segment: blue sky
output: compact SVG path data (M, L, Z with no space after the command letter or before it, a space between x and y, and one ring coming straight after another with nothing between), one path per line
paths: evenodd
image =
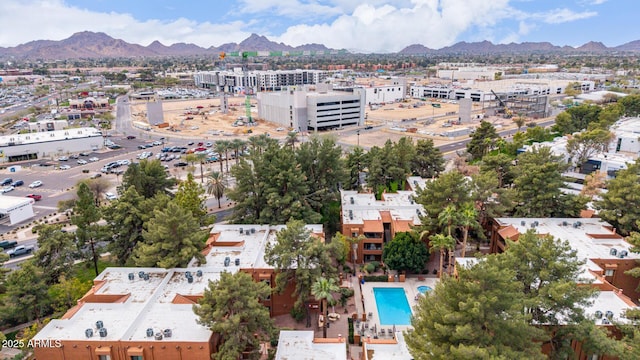
M240 42L253 33L266 36L271 40L295 46L307 43L320 43L329 47L362 52L396 52L411 44L419 44L436 49L462 41L472 42L486 40L496 43L547 42L557 45L579 46L589 41L599 41L608 46L615 46L640 39L640 28L636 25L640 9L640 1L636 0L359 0L150 0L0 0L0 47L12 46L38 39L62 40L81 30L103 32L128 42L147 45L156 39L166 45L180 42L193 43L204 47L217 46L229 42Z

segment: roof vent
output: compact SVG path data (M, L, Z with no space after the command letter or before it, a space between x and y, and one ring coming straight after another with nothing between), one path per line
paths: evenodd
M135 279L135 275L132 271L131 273L128 273L128 279L132 281Z
M172 330L170 329L164 329L163 332L164 337L169 338L172 336Z
M225 257L224 262L224 266L227 267L230 265L230 257Z
M203 275L203 274L202 270L197 270L196 272L196 276L198 277L202 277Z
M99 333L100 337L106 337L107 335L107 329L103 327L99 329Z
M240 260L241 259L237 258L235 260L235 265L238 266L240 265Z
M596 319L600 319L604 316L603 315L602 311L598 310L595 313L595 314Z
M97 323L95 324L97 329L100 329L104 327L103 322L104 321L99 320L95 322Z
M154 334L154 332L152 328L147 328L146 332L146 336L148 337L152 337Z
M617 254L617 249L615 248L611 248L609 254L610 252L610 255L616 256Z
M92 329L89 328L85 330L85 335L87 338L91 338L93 335L93 329Z
M155 340L162 340L163 338L163 334L161 332L157 332L155 335Z

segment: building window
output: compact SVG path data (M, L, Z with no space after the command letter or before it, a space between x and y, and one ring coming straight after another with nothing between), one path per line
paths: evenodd
M110 355L99 355L98 358L98 360L111 360L111 359Z
M134 356L130 356L130 360L144 360L143 357L144 356L135 355Z
M354 238L358 237L359 233L358 235L358 232L352 232L352 237Z
M606 269L605 272L605 276L611 277L609 276L614 276L615 271L612 269Z

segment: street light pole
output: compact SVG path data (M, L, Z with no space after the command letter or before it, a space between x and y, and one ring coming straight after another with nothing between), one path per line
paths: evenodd
M357 145L359 148L359 142L360 130L358 130L356 131L357 137Z

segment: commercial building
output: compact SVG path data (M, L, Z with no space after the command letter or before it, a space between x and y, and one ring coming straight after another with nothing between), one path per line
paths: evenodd
M331 86L327 84L321 84L315 87L291 87L279 92L258 92L258 117L267 121L298 131L315 131L332 129L347 126L360 126L364 125L365 103L365 93L363 89L355 88L351 91L333 91Z
M322 83L328 76L328 72L321 70L301 70L251 71L243 72L241 67L230 70L201 72L194 74L194 79L196 87L210 89L220 92L235 93L244 93L246 89L250 89L249 92L254 93L264 91L279 91L287 87L292 86L314 85Z
M6 224L13 225L25 221L34 217L33 206L34 200L30 198L10 196L4 194L0 196L0 224Z
M197 360L209 359L217 350L220 340L219 336L197 322L198 318L191 308L202 296L210 281L218 280L222 271L234 273L240 271L251 274L255 281L263 281L275 288L275 270L264 261L264 252L266 244L275 242L278 232L286 226L250 225L215 225L203 253L208 261L200 266L195 260L185 269L133 268L107 268L95 279L93 288L71 309L60 319L51 320L34 338L34 342L43 345L34 347L35 358L50 360L68 359L129 360L135 359L174 360L184 359ZM275 293L263 302L273 316L288 314L295 300L291 295L295 284L290 284L283 294ZM306 225L312 236L323 239L322 225ZM344 353L344 342L339 346Z
M3 163L35 159L39 159L77 152L88 151L95 151L104 147L104 139L102 134L99 129L84 127L78 128L31 133L15 134L0 136L0 163Z
M362 236L364 239L358 243L350 256L357 264L369 261L381 261L383 245L392 240L396 233L411 231L412 226L421 225L420 216L424 215L423 207L414 201L415 191L399 191L395 193L383 193L380 200L376 200L375 195L371 193L359 193L355 191L341 190L341 230L342 234L355 238Z

